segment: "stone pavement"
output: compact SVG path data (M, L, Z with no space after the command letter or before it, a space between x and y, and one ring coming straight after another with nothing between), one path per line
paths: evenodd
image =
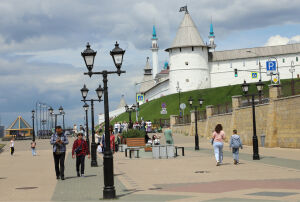
M174 135L175 145L186 147L185 156L179 156L174 159L151 159L151 153L140 152L141 158L126 159L123 152L114 153L115 185L118 201L300 201L300 149L270 148L259 148L261 160L257 161L252 161L252 147L245 146L240 152L240 165L233 165L232 156L226 143L224 149L224 164L216 167L211 145L207 139L200 139L200 151L194 151L194 137ZM0 201L95 201L102 200L103 178L102 155L97 156L99 167L90 168L90 160L86 159L86 177L82 178L76 177L75 162L68 153L65 164L66 169L65 173L66 181L56 180L55 175L51 147L48 140L37 140L38 156L32 157L30 149L30 141L16 141L16 152L14 156L9 155L8 146L0 155ZM74 139L70 138L69 152Z

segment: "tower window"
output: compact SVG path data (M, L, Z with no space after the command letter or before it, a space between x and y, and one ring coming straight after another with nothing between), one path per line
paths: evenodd
M181 48L179 48L179 49L181 53Z
M194 47L192 45L192 51L194 51Z
M245 60L243 60L243 65L245 68Z
M186 79L186 82L189 82L189 79Z
M285 63L285 59L283 58L282 62Z
M296 57L296 62L298 62L298 57Z
M186 65L190 64L186 61L185 64Z

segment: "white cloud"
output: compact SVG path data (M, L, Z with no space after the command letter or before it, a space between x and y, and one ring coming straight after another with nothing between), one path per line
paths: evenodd
M284 45L294 43L299 43L300 41L300 35L297 35L290 38L281 36L279 35L274 35L276 36L271 36L266 43L265 46L269 46Z

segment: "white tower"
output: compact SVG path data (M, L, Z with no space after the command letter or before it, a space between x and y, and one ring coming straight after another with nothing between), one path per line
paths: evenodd
M211 52L214 52L216 47L216 44L214 42L215 35L214 34L212 21L210 25L210 30L208 38L209 38L209 47Z
M156 75L158 72L158 46L157 42L158 38L156 36L156 32L154 24L153 27L152 40L151 38L152 42L152 48L151 46L152 54L152 65L153 69L152 67L153 72L152 73L153 79L155 79Z
M188 12L186 7L182 7L186 9L180 11L186 11L183 19L180 25L175 38L170 48L166 49L167 52L169 52L169 64L170 68L169 77L169 90L170 94L178 92L176 90L177 83L178 81L183 92L197 89L210 88L210 78L208 62L208 47L204 43L191 17Z

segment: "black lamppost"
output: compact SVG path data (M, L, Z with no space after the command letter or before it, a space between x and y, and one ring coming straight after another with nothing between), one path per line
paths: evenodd
M177 84L176 89L178 93L178 97L179 101L178 99L179 104L178 102L179 112L179 116L181 116L181 112L180 103L180 97L181 89L179 85L179 82L177 82Z
M65 117L65 112L63 110L62 114L63 120L63 130L65 130L65 122L64 115Z
M198 107L201 108L204 100L200 98L199 99L198 98L199 106L197 105L193 106L193 101L194 101L192 97L190 96L189 100L188 101L190 105L191 108L194 108L195 114L195 150L199 150L199 139L197 125L198 118L197 115L198 117L197 109Z
M99 86L96 90L97 95L99 99L86 99L87 95L89 90L87 88L85 84L84 83L84 87L81 90L82 95L83 99L84 100L80 100L84 102L88 101L91 102L91 113L92 135L91 152L92 159L91 160L91 165L92 167L96 167L98 166L97 161L97 157L96 152L97 146L95 142L94 117L94 101L98 101L99 102L104 100L101 100L101 99L103 92L103 87L102 89L100 84ZM89 124L87 123L86 123L87 125ZM86 113L87 115L87 110ZM88 135L87 138L88 140Z
M35 139L35 128L34 123L35 119L34 121L35 117L35 110L32 110L32 119L33 131L33 135L32 140L34 143Z
M89 136L88 120L88 112L89 106L86 102L83 106L83 107L85 111L85 115L86 125L86 139L88 146L88 150L90 151Z
M115 47L110 53L113 59L115 65L118 71L110 71L104 70L101 72L92 72L94 64L94 59L97 52L93 51L90 47L89 43L87 44L86 49L81 54L84 59L88 72L83 75L89 75L90 77L94 74L99 74L103 76L104 91L104 100L105 122L105 149L103 157L104 184L103 195L104 199L111 199L116 197L115 189L114 185L113 166L113 157L112 152L109 145L110 145L109 118L109 113L108 92L107 82L108 82L107 76L110 74L117 74L120 76L121 73L125 73L125 71L121 71L121 68L125 51L120 48L118 43L116 41Z
M249 86L250 85L246 83L246 81L244 81L244 83L242 85L242 89L244 93L244 96L251 96L252 98L252 106L253 124L253 139L252 137L253 143L253 160L260 160L258 148L258 141L256 133L256 126L255 109L255 101L254 99L256 94L248 94ZM261 95L264 85L262 82L258 82L257 84L256 82L257 91L260 93L257 95Z
M130 108L126 103L125 108L125 110L128 114L129 112L129 124L128 128L131 129L132 129L133 125L131 118L131 113L135 111L136 109L136 105L133 104Z
M60 106L59 111L59 113L55 114L53 108L51 107L48 109L51 116L55 116L55 128L57 125L57 116L62 115L64 115L65 114L63 110L63 108L64 107Z
M292 95L295 95L294 81L293 76L294 71L295 73L295 68L294 61L291 61L291 68L289 70L292 75L291 86Z

